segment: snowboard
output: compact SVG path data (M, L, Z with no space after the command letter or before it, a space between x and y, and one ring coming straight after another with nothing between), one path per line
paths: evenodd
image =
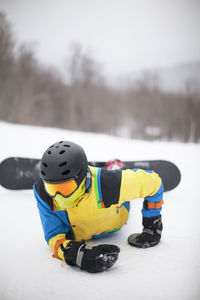
M35 159L19 157L9 157L1 162L0 167L0 185L8 189L17 190L32 189L33 184L39 179L40 159ZM133 161L121 161L116 159L108 162L98 161L90 161L89 164L91 166L105 168L109 170L123 169L137 169L152 170L159 174L163 182L164 187L164 191L169 191L175 188L179 183L181 179L181 174L179 168L173 163L169 161L163 160L155 160Z

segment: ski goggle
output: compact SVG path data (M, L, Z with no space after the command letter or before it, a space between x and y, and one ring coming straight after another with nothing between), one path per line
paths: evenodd
M60 194L65 197L69 197L78 187L78 186L77 182L73 179L60 183L50 183L43 181L44 183L45 188L47 192L51 197L55 197L57 195L55 194Z

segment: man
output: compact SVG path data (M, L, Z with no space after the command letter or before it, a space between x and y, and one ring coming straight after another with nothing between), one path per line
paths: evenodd
M84 150L78 145L72 142L66 141L62 141L56 143L48 148L43 155L41 162L41 178L34 186L34 192L37 202L46 241L52 249L54 256L63 260L68 264L77 266L84 270L94 273L108 269L115 263L118 258L120 250L118 246L105 244L88 248L84 241L102 237L120 229L127 221L129 213L130 201L137 198L144 198L144 203L142 211L143 217L143 232L140 234L134 234L129 237L128 241L130 245L141 248L145 248L155 246L160 241L162 228L161 214L160 213L162 208L163 186L161 179L155 172L138 169L115 170L113 171L89 166Z

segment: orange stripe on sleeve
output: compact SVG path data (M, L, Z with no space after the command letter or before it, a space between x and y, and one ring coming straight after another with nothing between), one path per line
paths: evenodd
M56 241L54 248L54 254L51 255L55 258L58 258L58 251L59 247L66 239L67 238L63 238L61 239Z
M152 203L148 201L148 209L157 209L161 208L163 203L164 203L163 198L160 202L156 202Z

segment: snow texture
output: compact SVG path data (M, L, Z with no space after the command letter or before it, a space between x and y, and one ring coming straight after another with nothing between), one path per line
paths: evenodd
M90 274L75 267L70 267L60 260L52 258L50 248L45 242L36 203L32 191L9 191L0 186L0 228L1 232L0 247L0 300L22 300L85 299L89 300L110 299L135 299L139 300L152 299L179 299L184 300L200 299L200 220L199 216L200 208L199 193L200 145L190 144L138 141L112 137L105 135L76 132L50 128L43 128L2 123L0 123L1 141L0 161L9 156L35 157L39 158L49 145L60 140L71 140L83 146L90 160L106 160L117 158L124 160L164 159L173 161L181 169L182 177L180 185L175 189L163 195L165 201L162 212L164 227L162 239L159 245L148 249L138 249L128 245L127 239L130 234L142 231L141 218L142 199L131 202L131 213L127 224L118 232L106 238L88 242L89 246L102 243L117 244L121 249L119 259L113 267L105 272L97 274Z

